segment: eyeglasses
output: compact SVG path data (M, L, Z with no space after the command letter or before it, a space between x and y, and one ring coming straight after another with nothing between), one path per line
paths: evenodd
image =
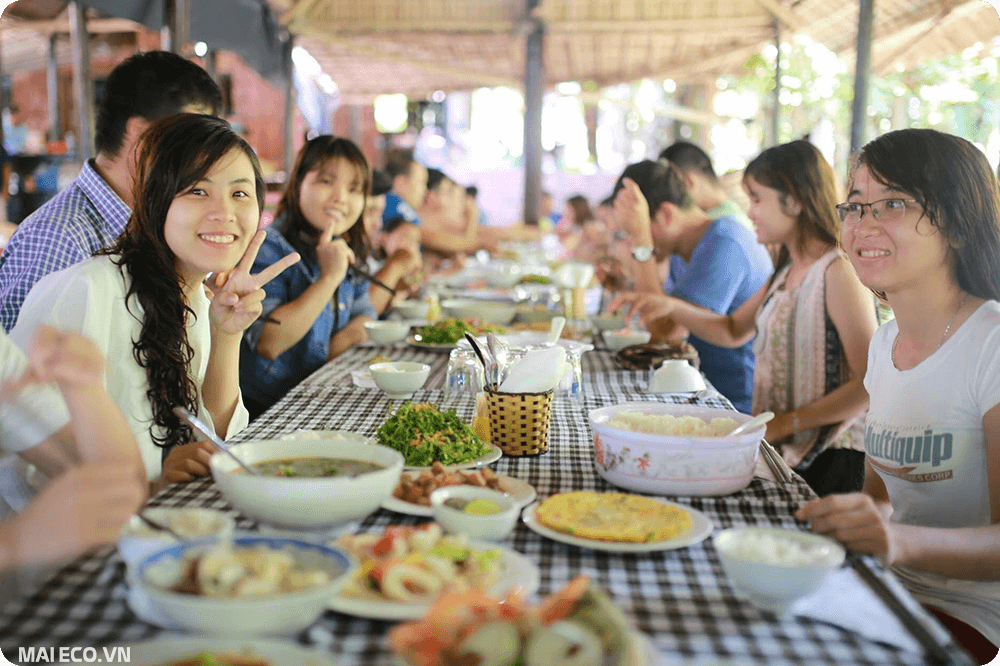
M875 220L890 221L899 219L906 213L906 203L920 203L913 199L888 198L868 203L858 203L854 202L839 204L836 208L841 222L850 223L858 223L864 215L865 207L869 208Z

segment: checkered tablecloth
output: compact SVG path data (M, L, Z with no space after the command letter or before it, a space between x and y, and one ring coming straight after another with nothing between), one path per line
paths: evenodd
M616 554L577 548L542 538L521 524L503 544L528 556L541 570L541 595L558 589L582 572L605 588L638 629L650 637L666 663L681 663L692 657L698 663L763 664L923 664L922 654L904 652L836 627L798 617L779 618L755 608L731 588L710 539L685 549L644 554ZM125 567L114 549L106 549L67 565L35 592L0 611L0 647L6 655L17 655L17 647L120 645L156 635L160 630L137 619L126 605ZM634 392L645 384L645 374L618 370L605 352L586 354L583 400L560 397L554 399L549 452L536 457L499 459L495 470L532 483L541 497L570 490L613 490L594 470L586 410L636 397ZM366 348L352 351L324 367L241 433L239 440L269 438L300 429L342 429L372 435L385 417L387 402L380 391L354 387L348 372L370 356L390 350ZM800 528L790 516L812 494L804 482L784 487L758 477L744 491L725 497L669 498L707 513L717 529L752 524ZM390 623L362 620L329 612L316 624L296 638L302 643L327 646L342 664L393 664L386 638ZM153 505L209 507L232 511L209 480L171 486L154 498ZM441 403L471 419L474 400L469 396L444 394L439 383L429 383L429 390L418 392L415 399ZM426 360L440 379L448 355L397 347L388 354L397 359ZM361 531L377 531L392 523L417 523L418 519L381 510L361 522ZM889 576L881 572L906 605L926 619L916 602ZM669 401L682 398L645 394L642 399ZM239 527L252 528L256 525L240 516ZM726 407L725 399L714 398L710 404Z

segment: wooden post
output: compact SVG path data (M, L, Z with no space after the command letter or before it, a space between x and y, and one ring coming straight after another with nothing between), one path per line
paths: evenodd
M874 0L860 0L859 5L856 66L854 90L854 97L852 108L851 140L850 149L852 154L860 150L866 141L867 113L869 87L871 73L873 28L874 16Z
M48 141L58 141L61 137L58 91L58 65L56 53L57 40L58 34L53 32L49 37L46 65L47 99L48 135Z
M541 0L527 0L527 19L531 26L526 38L524 137L523 157L525 181L523 217L526 224L538 225L538 216L542 187L542 145L541 136L543 97L545 81L545 72L543 54L545 24L531 13L540 5Z
M163 0L163 24L160 31L161 37L161 49L165 51L170 51L177 52L178 48L175 31L175 9L174 0Z
M349 131L351 140L360 147L362 144L362 123L363 107L358 104L352 104L348 106L349 114Z
M776 52L775 85L773 93L773 106L771 134L771 146L780 144L780 126L781 106L780 102L781 82L781 40L780 23L776 17L773 22Z
M217 50L210 48L207 52L204 59L206 72L215 80L217 80Z
M294 100L295 94L293 75L293 63L291 55L294 44L294 37L289 33L283 46L282 59L282 66L284 78L283 131L284 169L286 176L286 183L290 178L295 156L293 137L293 126L295 106Z
M80 158L85 161L94 156L92 122L93 96L93 88L90 71L90 60L89 37L86 26L85 8L79 1L69 3L70 33L73 55L73 80L74 102L77 121L77 142Z

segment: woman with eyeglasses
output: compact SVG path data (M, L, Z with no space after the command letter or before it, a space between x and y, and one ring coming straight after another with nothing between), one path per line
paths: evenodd
M742 184L750 200L749 214L761 243L781 246L775 271L767 283L730 315L717 313L677 298L660 294L621 295L610 307L630 301L647 322L668 317L708 343L734 348L753 340L755 357L752 413L771 411L777 415L767 426L766 437L819 495L860 490L864 480L864 441L863 422L867 396L862 383L869 342L876 328L875 299L860 283L844 253L837 249L837 193L833 171L820 152L807 141L797 141L766 149L746 167Z
M870 346L865 385L871 397L865 432L867 459L864 492L830 497L807 504L796 514L799 519L812 521L812 530L841 540L850 550L882 556L916 597L937 612L958 640L983 664L993 658L1000 643L1000 301L1000 187L984 154L968 141L932 130L909 129L889 133L864 146L852 175L847 203L838 207L843 218L842 244L863 283L886 298L896 316L877 331Z

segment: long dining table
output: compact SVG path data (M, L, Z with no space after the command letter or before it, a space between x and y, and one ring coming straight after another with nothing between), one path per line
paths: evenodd
M602 552L549 540L520 523L502 545L528 556L540 569L540 596L559 589L579 574L586 574L609 594L638 631L648 636L657 652L650 663L722 664L867 664L970 663L966 654L873 557L864 560L910 619L917 619L930 638L906 648L808 617L790 614L781 617L756 608L731 585L722 568L711 537L685 548L647 553ZM41 586L0 610L0 648L10 658L21 647L94 646L135 643L158 636L163 630L138 618L127 604L126 569L115 548L105 548L76 560L55 572ZM401 344L357 347L326 364L250 425L234 441L270 439L300 430L345 430L373 437L391 407L381 390L355 386L350 375L376 356L430 364L430 378L413 399L452 407L469 423L474 407L474 396L444 391L448 354ZM553 402L549 451L534 457L501 457L493 469L532 484L540 498L574 490L617 491L597 474L594 466L592 436L586 413L591 409L630 400L689 402L690 396L645 393L647 373L621 369L608 351L590 351L582 357L582 396L557 395ZM796 509L815 495L797 475L790 483L779 483L760 462L750 486L728 496L666 498L704 512L718 530L732 526L759 525L805 530L792 516ZM363 619L327 611L317 623L293 639L332 652L336 664L396 664L386 638L392 622ZM259 525L232 510L210 478L167 487L151 499L151 506L211 507L235 514L239 529L256 530ZM417 524L425 520L380 509L361 522L358 531L381 531L389 524ZM699 397L701 404L732 409L725 397Z

